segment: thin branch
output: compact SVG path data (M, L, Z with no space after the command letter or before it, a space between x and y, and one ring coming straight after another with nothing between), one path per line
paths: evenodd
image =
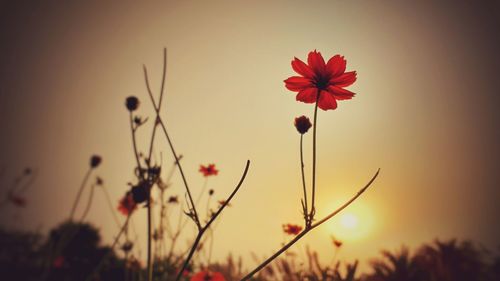
M245 169L241 178L239 182L233 191L227 199L221 206L212 216L208 222L200 229L196 238L189 252L187 257L184 262L182 268L178 272L178 274L175 280L178 281L182 276L182 274L187 267L194 253L197 248L199 243L205 232L215 220L221 213L224 209L230 202L235 195L237 193L246 177L250 164L250 160L247 160Z
M116 213L114 206L112 203L109 193L105 187L103 186L101 186L101 188L103 191L104 192L107 203L113 216L113 218L118 227L120 227L120 221L117 216Z
M187 192L191 207L189 208L193 210L193 216L198 229L201 229L201 224L196 209L191 192L188 185L187 181L182 168L178 159L179 159L168 134L166 127L164 123L161 119L159 119L159 123L168 142L172 153L176 161L176 163L179 168L183 182Z
M84 189L89 178L93 170L93 169L91 166L88 171L86 173L82 182L80 186L76 197L71 210L70 214L69 221L72 221L78 204L80 200L83 190Z
M309 228L314 219L315 211L315 201L316 179L316 142L317 120L317 113L320 94L319 90L318 89L316 100L314 112L313 129L313 153L312 174L312 197L310 214L309 216L308 223L305 228Z
M147 91L156 113L156 118L155 127L156 123L160 124L165 135L170 148L180 172L189 198L190 204L191 204L190 209L192 209L195 222L199 230L201 228L201 224L194 203L188 184L181 165L180 166L179 158L176 153L171 140L169 136L165 125L160 116L160 110L159 106L157 106L152 93L151 88L149 84L149 80L146 66L144 65L143 67ZM166 51L164 48L164 53L166 56ZM165 70L163 75L166 75L166 70ZM166 57L164 61L166 64ZM161 94L160 99L161 101L162 96ZM163 81L166 79L163 77ZM166 67L164 65L164 70Z
M94 269L90 275L85 279L85 281L89 281L94 280L95 275L99 272L101 268L105 263L106 259L114 252L114 248L115 248L122 234L124 233L128 226L129 221L131 217L131 214L129 214L126 219L123 225L118 234L112 244L108 252L103 256L98 264Z
M96 184L92 184L90 188L91 188L89 195L89 196L86 207L85 207L84 211L80 220L80 223L84 223L83 222L88 214L89 211L92 203L94 193L95 185Z
M129 114L130 118L130 126L132 137L132 143L135 157L137 165L138 172L140 177L142 178L142 170L140 162L139 155L137 147L136 136L136 128L134 128L134 123L132 111L131 110Z
M380 171L379 168L376 173L366 185L361 189L349 200L337 209L324 218L317 222L318 223L313 224L308 228L306 228L300 233L292 240L268 258L240 280L241 281L249 280L250 278L261 270L284 252L298 241L309 232L315 228L319 226L333 217L348 206L357 199L360 195L364 193L377 177Z
M303 154L303 134L301 134L300 137L300 155L301 167L301 171L303 190L303 194L304 198L303 203L303 211L305 223L306 226L309 225L308 205L307 194L306 183L305 178Z

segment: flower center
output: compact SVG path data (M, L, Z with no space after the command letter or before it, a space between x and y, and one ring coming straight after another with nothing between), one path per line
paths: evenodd
M326 90L329 84L329 77L326 77L322 75L319 75L318 78L315 79L315 84L318 89L322 90Z

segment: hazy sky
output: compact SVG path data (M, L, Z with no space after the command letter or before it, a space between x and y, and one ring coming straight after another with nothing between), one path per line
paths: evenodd
M0 166L6 169L1 181L4 186L26 165L40 171L37 181L27 194L28 206L21 212L11 210L2 214L4 223L16 228L47 230L67 217L80 182L87 168L90 155L98 152L105 159L98 170L115 202L126 191L134 165L127 114L123 99L136 94L142 101L139 115L152 117L153 112L146 93L142 73L143 62L149 67L154 90L158 92L163 46L168 47L168 74L163 115L178 151L185 156L182 161L195 194L205 181L198 171L199 164L216 163L221 175L208 180L208 186L215 189L217 198L229 193L239 179L247 159L252 161L248 177L230 209L225 212L216 232L214 257L221 258L231 252L248 258L253 250L260 256L271 253L283 240L281 225L285 223L301 223L300 202L299 137L292 125L294 117L304 114L312 116L314 106L296 102L294 94L285 89L283 80L294 74L289 63L296 56L305 60L308 52L317 48L326 58L340 53L347 58L347 69L358 71L358 80L350 89L358 94L352 100L340 102L338 110L318 113L318 216L325 215L364 185L380 166L381 174L371 189L348 210L358 216L359 227L349 233L334 219L304 239L295 250L301 250L309 243L328 262L332 256L330 234L338 234L346 243L339 257L346 259L374 257L381 248L395 249L403 243L412 246L438 238L472 239L492 248L499 244L500 184L499 168L500 150L498 75L500 71L499 39L500 9L498 3L463 1L353 1L167 1L144 4L108 4L83 2L79 4L0 4L0 109L1 151ZM100 191L96 193L96 200L88 218L102 230L105 241L109 243L117 230ZM158 138L156 160L170 164L173 160L163 138ZM134 221L139 232L144 232L146 211L139 210ZM141 149L145 151L151 127L139 131ZM306 136L307 171L310 172L312 134ZM183 196L180 178L176 173L171 193Z

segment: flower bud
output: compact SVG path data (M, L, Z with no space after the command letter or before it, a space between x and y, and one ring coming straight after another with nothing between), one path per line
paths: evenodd
M294 124L297 130L300 134L305 134L309 129L312 125L309 119L305 116L301 116L296 118Z
M126 99L126 106L129 111L134 111L138 108L139 104L139 102L138 98L134 96L131 96Z
M93 155L90 160L90 164L91 168L95 168L99 166L102 161L102 158L98 155Z

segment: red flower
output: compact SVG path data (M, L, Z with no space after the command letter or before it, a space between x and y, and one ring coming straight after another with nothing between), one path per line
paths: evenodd
M283 231L287 234L291 235L295 235L299 234L302 230L303 229L302 227L298 225L289 224L285 224L281 227L283 227Z
M127 192L123 198L119 201L118 209L123 215L127 216L131 214L137 207L137 205L133 198L132 194L129 192Z
M231 207L231 204L229 203L226 204L226 201L227 200L219 200L218 202L221 207L225 204L227 205L225 206L227 207Z
M54 268L62 268L62 267L64 264L65 260L63 256L59 256L55 258L52 265L53 265Z
M343 242L339 240L332 236L331 239L332 237L332 242L336 248L340 248L343 244Z
M219 171L215 168L215 164L210 164L207 166L200 165L199 173L200 172L202 173L204 177L212 176L213 175L217 175Z
M25 207L27 202L26 203L26 199L23 197L18 196L14 195L11 195L10 197L10 201L15 205L18 207Z
M353 84L356 80L356 71L345 72L346 66L346 61L343 56L337 55L330 58L326 64L321 54L315 50L309 53L308 57L307 64L295 57L292 63L293 70L302 76L294 76L284 80L286 88L293 92L297 92L296 100L306 103L313 103L318 102L318 107L324 110L328 110L337 108L337 100L344 100L351 99L355 94L343 88Z
M170 196L168 200L168 203L176 203L180 202L178 200L178 196Z
M200 271L202 272L199 272L192 277L191 277L190 281L225 281L225 279L223 275L219 272L204 271Z

